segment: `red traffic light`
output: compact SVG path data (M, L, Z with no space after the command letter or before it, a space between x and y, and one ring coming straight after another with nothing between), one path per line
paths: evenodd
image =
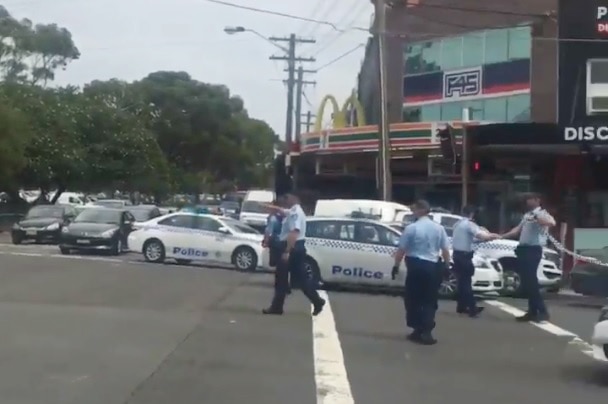
M480 169L480 164L477 160L475 163L474 161L473 167L474 171L479 171Z

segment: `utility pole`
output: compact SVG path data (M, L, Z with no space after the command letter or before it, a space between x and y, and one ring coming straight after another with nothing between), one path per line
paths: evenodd
M310 111L309 110L306 114L302 114L302 117L305 117L305 121L304 123L306 127L306 133L310 133L311 128L313 123L312 120L313 117L315 117L317 116Z
M381 198L386 201L390 201L392 197L391 149L390 138L390 124L388 114L387 48L386 37L386 13L387 5L385 0L375 0L375 14L377 19L375 25L379 46L379 50L378 54L379 60L380 97L381 105L380 107L381 115L379 143L379 169L381 175L379 177Z
M310 70L304 70L302 66L299 66L297 73L296 91L295 124L295 134L296 142L299 142L301 133L302 102L303 94L303 85L314 85L317 83L314 81L304 81L304 73L316 73L316 71Z
M287 62L287 70L288 74L287 85L288 88L287 95L286 128L286 134L285 132L287 147L289 153L293 139L294 93L296 81L295 76L296 72L295 66L296 62L315 62L316 58L304 58L296 56L296 46L299 44L309 43L311 44L317 42L313 39L298 38L295 34L292 34L288 37L270 37L269 40L275 42L288 42L287 55L281 56L271 56L269 60L279 60Z

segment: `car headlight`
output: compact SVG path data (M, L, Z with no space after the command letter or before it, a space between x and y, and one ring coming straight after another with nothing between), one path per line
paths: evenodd
M110 229L100 234L102 235L99 235L103 238L110 238L115 234L118 229Z
M487 269L491 268L488 261L484 258L479 256L473 256L473 257L472 261L475 268L482 268Z
M46 230L55 230L59 229L60 226L59 223L54 223L46 227Z
M63 227L62 229L62 233L68 233L69 231L68 227Z
M598 321L599 322L605 321L608 320L608 306L607 306L603 308L602 307Z

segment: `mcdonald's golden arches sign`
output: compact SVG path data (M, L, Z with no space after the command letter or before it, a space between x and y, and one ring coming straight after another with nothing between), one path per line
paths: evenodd
M332 123L334 129L338 129L347 127L347 114L350 106L351 107L355 108L357 116L357 126L365 126L365 115L363 107L357 98L355 93L353 92L350 97L346 99L341 109L335 97L331 95L326 95L322 100L319 107L315 124L314 131L318 132L322 130L323 117L326 105L328 102L332 105L333 115Z

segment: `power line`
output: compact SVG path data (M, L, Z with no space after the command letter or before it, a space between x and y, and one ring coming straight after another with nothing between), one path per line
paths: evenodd
M364 44L358 44L357 46L343 53L337 57L317 68L317 72L328 67L332 65L342 59L351 54L360 48L364 47Z
M324 41L322 46L316 50L313 56L317 56L328 48L345 34L348 31L342 31L337 33L334 37L328 40ZM351 9L351 11L354 10L354 16L346 26L353 26L353 25L364 11L368 4L364 3L360 3L358 8ZM342 19L336 24L339 25L346 20L348 15L353 13L346 13Z
M271 15L298 20L301 21L312 22L317 24L326 25L331 27L337 31L341 31L341 29L331 22L308 18L291 14L253 7L240 5L225 1L219 0L202 0L204 1L212 3L245 10Z
M322 8L322 4L327 4L327 0L318 0L316 4L315 4L309 17L311 19L316 19L317 15ZM312 25L313 29L312 31L308 30L306 30L311 32L304 33L305 28L308 26L307 22L303 22L299 29L298 30L302 36L312 36L314 29L317 25ZM322 15L321 19L324 18Z

